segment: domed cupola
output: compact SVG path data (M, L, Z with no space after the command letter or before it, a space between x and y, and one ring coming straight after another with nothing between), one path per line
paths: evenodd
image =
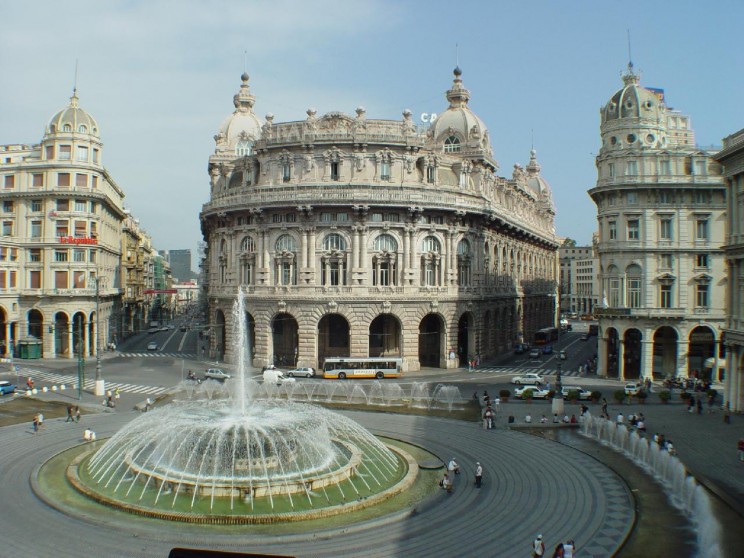
M54 115L50 120L47 126L45 134L45 138L52 135L78 135L82 134L99 138L99 130L96 120L88 113L79 107L79 99L74 89L69 105Z
M536 158L536 149L530 150L530 160L525 168L527 189L535 195L537 199L544 202L553 213L555 209L552 198L552 191L547 181L541 175L541 167Z
M463 151L480 151L490 155L492 154L487 128L480 118L467 106L470 99L470 93L464 86L461 78L462 72L458 66L454 70L454 78L452 88L447 91L446 97L449 102L449 108L439 115L429 130L428 135L434 142L437 148L446 153L457 153Z
M261 137L261 122L253 111L253 107L255 103L255 97L251 93L248 83L249 77L247 73L243 73L241 77L242 82L239 92L234 96L233 101L235 108L234 112L224 120L214 138L217 146L217 151L232 150L238 155L249 155L252 151L253 143Z
M614 94L601 110L601 131L603 138L603 147L610 149L625 148L637 148L662 147L666 145L666 107L661 96L657 93L640 85L640 75L633 70L633 65L631 61L622 77L624 86Z

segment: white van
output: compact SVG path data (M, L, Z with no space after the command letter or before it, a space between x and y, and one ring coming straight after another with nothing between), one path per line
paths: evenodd
M282 371L278 369L274 368L269 368L263 371L263 380L265 384L266 382L275 383L276 385L280 385L284 380L284 375Z

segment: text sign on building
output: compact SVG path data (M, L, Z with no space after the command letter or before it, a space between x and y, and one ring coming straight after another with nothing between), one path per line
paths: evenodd
M144 289L144 294L177 294L178 291L175 289L146 289L145 291Z
M98 244L98 238L84 237L61 236L58 240L63 244L75 244L94 245Z

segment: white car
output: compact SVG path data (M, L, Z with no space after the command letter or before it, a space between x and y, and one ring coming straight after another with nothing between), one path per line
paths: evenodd
M585 389L579 386L562 386L562 394L564 398L568 398L569 392L574 391L578 392L578 400L591 400L591 391Z
M523 398L524 393L528 390L532 391L532 395L533 399L547 399L548 395L548 391L535 386L525 386L514 389L514 394L515 398Z
M638 394L639 392L643 390L643 384L635 382L626 383L624 390L627 395L634 396Z
M314 368L310 367L298 367L298 368L287 371L287 376L291 378L296 376L310 378L315 376L316 372Z
M529 358L532 359L539 359L541 354L541 353L540 349L531 349L529 353Z
M157 351L158 349L158 343L153 341L148 343L147 348L148 351Z
M205 378L208 379L223 381L231 378L232 377L221 369L215 369L211 368L206 370L205 374Z
M518 385L535 385L539 386L543 384L544 381L543 376L535 373L528 373L523 375L515 377L511 379L511 383Z

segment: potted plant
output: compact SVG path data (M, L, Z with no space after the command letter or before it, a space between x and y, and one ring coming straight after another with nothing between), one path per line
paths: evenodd
M569 390L566 396L566 398L569 402L574 403L578 400L579 396L579 392L576 390Z
M613 394L614 399L615 399L618 404L622 404L626 397L626 395L625 391L621 389L622 390L616 390Z
M659 399L663 402L661 403L667 404L671 398L672 393L668 390L663 390L658 393L658 395Z
M554 399L556 392L556 391L552 389L548 391L547 398L550 402L551 401Z
M534 392L532 388L527 388L529 389L525 389L522 393L522 397L527 403L531 403L533 399Z
M602 398L602 394L600 391L596 390L591 392L591 399L594 403L598 403Z
M636 396L639 402L639 403L643 404L644 403L648 396L648 392L645 390L640 390L637 394Z
M507 402L510 395L510 391L507 389L502 389L499 391L499 395L502 402L506 403Z
M682 391L680 394L680 399L687 405L689 405L689 402L692 396L693 395L686 391ZM670 395L671 397L671 393L670 391Z

